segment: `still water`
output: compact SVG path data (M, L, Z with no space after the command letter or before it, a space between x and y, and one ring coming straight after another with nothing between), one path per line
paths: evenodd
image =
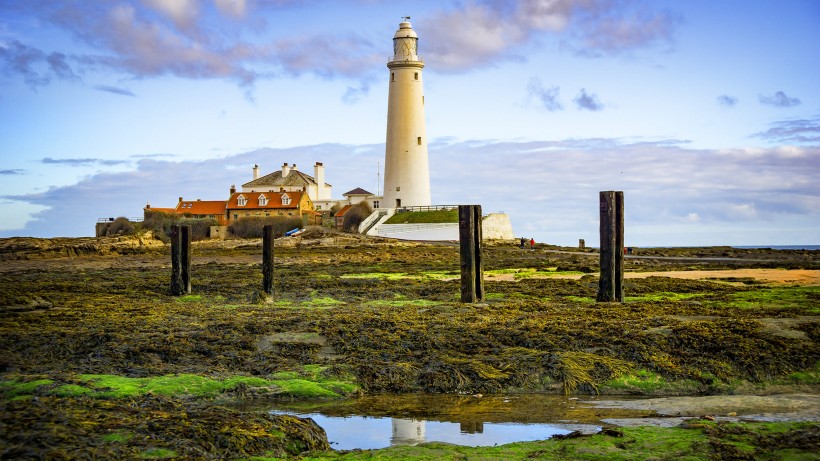
M468 446L490 446L522 441L529 441L546 439L558 434L565 434L572 431L555 425L541 424L465 422L461 423L427 420L359 416L337 417L323 415L318 413L304 414L284 412L302 417L310 417L325 430L332 448L340 450L361 449L375 449L399 445L415 445L420 443L436 441Z
M463 396L422 394L418 395L385 395L367 396L352 400L321 403L307 403L301 402L268 404L266 411L276 414L288 414L311 418L325 430L332 447L339 450L384 448L393 445L413 445L426 442L444 442L468 446L490 446L522 441L541 440L578 430L588 433L597 432L601 427L600 419L611 417L640 417L649 413L619 409L604 409L594 406L594 397L580 398L551 395Z

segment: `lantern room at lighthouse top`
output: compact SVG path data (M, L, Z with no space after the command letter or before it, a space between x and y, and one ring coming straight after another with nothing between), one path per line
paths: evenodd
M418 36L412 27L409 21L409 17L405 17L403 22L400 22L399 29L395 32L393 40L394 56L388 60L392 62L411 61L422 62L422 60L418 55Z

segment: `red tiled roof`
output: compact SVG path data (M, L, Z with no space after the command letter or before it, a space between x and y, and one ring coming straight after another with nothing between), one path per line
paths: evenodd
M346 205L338 211L334 216L335 217L342 217L355 205Z
M158 212L167 213L174 213L176 209L172 208L163 208L153 207L149 208L147 207L143 209L146 211Z
M226 201L205 201L197 200L195 201L183 201L179 202L173 212L180 214L205 215L221 215L225 213L226 209Z
M227 203L227 209L297 209L302 199L303 192L237 192L231 195ZM290 202L287 206L282 204L282 196L286 193L290 198ZM259 196L264 195L268 200L266 205L259 206ZM247 203L243 206L238 205L238 198L243 195Z

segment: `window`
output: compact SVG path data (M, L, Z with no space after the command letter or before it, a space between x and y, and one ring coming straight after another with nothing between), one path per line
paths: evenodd
M422 144L422 139L421 137L417 137L417 144L420 145Z
M247 202L247 200L244 195L240 195L237 199L237 205L240 206L245 206Z
M268 202L268 200L266 196L264 195L260 195L258 199L258 202L259 206L266 206Z
M379 201L373 201L373 207L374 209L378 209L379 207Z
M286 194L282 194L281 199L282 205L288 205L292 202L291 201L290 197Z
M391 73L391 82L394 82L395 80L395 74L393 73Z
M397 192L401 191L400 190L400 186L397 186L396 189Z
M417 80L418 80L418 72L415 72L414 75L414 79Z
M235 221L236 220L238 219L238 214L235 213L233 216Z

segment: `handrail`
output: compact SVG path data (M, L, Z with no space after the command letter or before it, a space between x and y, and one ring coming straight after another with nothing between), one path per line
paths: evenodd
M401 55L397 60L396 56L392 56L388 57L388 62L419 62L423 63L424 62L421 56L416 55L416 59L412 59L411 56L408 60L408 55Z
M98 218L97 223L113 222L114 221L119 218L109 217L107 218ZM144 218L142 217L129 217L131 218L127 218L129 222L143 222Z
M396 209L396 213L412 212L429 211L448 210L453 209L457 209L459 205L431 205L429 206L412 206L400 207Z

